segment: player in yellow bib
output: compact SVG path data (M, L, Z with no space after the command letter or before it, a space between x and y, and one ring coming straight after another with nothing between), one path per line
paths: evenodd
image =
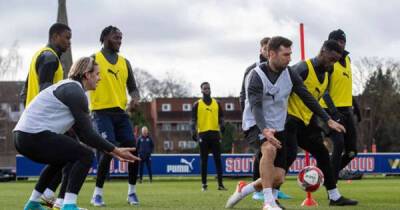
M218 185L218 190L226 190L223 184L222 176L221 151L221 137L220 132L224 133L224 126L223 111L219 103L215 99L211 97L210 84L207 82L203 82L200 87L203 97L194 103L192 110L192 136L193 140L198 141L200 149L201 169L202 187L202 191L206 191L208 187L207 186L207 166L209 150L211 150L213 155L217 173Z
M21 98L26 108L31 102L41 91L63 79L64 73L62 64L60 60L61 55L69 49L71 44L70 40L72 35L71 30L67 25L60 23L54 23L49 29L49 37L48 44L37 51L32 58L32 59L27 77L24 87L21 92ZM41 198L49 206L53 206L55 201L55 192L58 186L61 182L62 175L61 170L53 177L53 181L48 185ZM65 187L65 183L60 191L60 196L64 198ZM46 166L44 170L48 171L48 166ZM41 189L41 186L37 187Z
M357 133L354 120L353 111L353 106L359 122L361 120L361 116L357 104L352 95L352 69L348 51L344 50L339 61L334 64L333 70L330 76L329 83L327 90L328 94L324 96L324 100L321 100L321 105L325 108L327 108L326 103L331 104L330 107L334 108L327 109L334 119L340 123L346 128L347 132L343 134L335 132L331 132L330 135L333 145L333 151L331 157L331 163L333 167L336 182L337 182L339 173L344 167L346 167L357 154ZM332 31L329 35L329 40L337 41L344 49L346 44L346 34L340 29Z
M93 121L97 130L105 139L114 144L124 147L136 147L132 125L126 112L128 101L127 92L132 98L128 108L131 109L138 105L139 99L139 92L137 88L133 74L132 68L129 61L119 54L122 38L122 33L117 27L109 26L103 29L99 40L103 44L103 48L93 56L98 64L101 79L97 86L96 90L89 92L90 103L89 107L92 113ZM94 206L104 206L103 195L103 186L109 170L112 157L111 155L102 151L98 151L98 165L96 185L91 202ZM136 192L136 184L138 172L138 161L132 163L128 163L128 192L127 200L130 205L135 205L139 204L138 198ZM137 151L132 153L137 157Z
M320 125L317 120L317 118L311 110L306 107L296 94L292 94L289 99L288 115L285 127L288 137L288 144L292 145L287 152L287 167L290 167L296 158L297 154L297 148L292 146L297 144L303 149L309 152L317 160L317 165L324 174L324 185L328 193L329 201L329 205L336 206L353 205L357 205L357 201L346 198L340 194L335 182L333 171L330 161L329 152L323 142ZM327 88L329 79L328 74L334 63L338 61L344 49L336 42L328 39L324 43L318 55L314 58L302 61L292 67L293 71L297 72L303 80L307 89L318 102L321 99Z

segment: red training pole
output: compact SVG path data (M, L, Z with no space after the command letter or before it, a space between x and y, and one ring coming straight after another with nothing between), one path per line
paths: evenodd
M302 23L300 23L300 42L301 56L301 60L305 61L305 55L304 38L304 24ZM307 192L307 194L306 198L301 205L302 206L318 206L318 204L312 197L310 192ZM309 166L310 164L310 156L308 151L305 151L305 156L306 166Z

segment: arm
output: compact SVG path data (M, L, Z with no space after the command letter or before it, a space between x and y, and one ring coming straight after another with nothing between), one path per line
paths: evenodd
M219 125L221 133L224 133L225 129L224 119L224 115L223 110L219 102L217 102L218 104L218 111L219 109L218 113Z
M56 71L61 63L59 62L59 58L51 52L49 51L45 51L38 57L36 67L38 76L40 91L41 91L49 86L53 84L54 76Z
M197 141L197 118L198 104L196 101L193 105L192 110L191 127L192 135L192 139L195 141Z
M289 69L289 73L293 84L293 92L295 92L300 98L303 102L312 112L320 117L325 121L326 121L330 120L330 116L323 110L316 99L309 92L305 86L303 82L303 80L297 73L296 69Z
M132 68L130 63L127 59L126 61L127 67L128 68L128 72L127 87L129 95L132 97L133 104L131 105L135 106L139 103L140 97L139 89L137 87L136 82L134 77Z
M263 84L261 79L256 71L253 71L250 76L249 81L249 85L247 89L248 95L249 104L257 125L261 131L266 128L266 122L264 118L263 107L262 109L263 91Z
M331 97L330 96L328 91L327 90L323 96L323 99L325 102L328 108L329 112L334 119L336 121L340 122L342 117L340 113L334 104L334 103Z
M115 146L104 139L93 129L89 114L88 105L87 99L83 89L74 83L69 83L60 86L54 91L54 95L63 103L69 108L75 120L74 129L80 138L81 141L88 145L98 149L103 150L107 152L112 152L115 148Z
M240 95L239 101L240 101L241 110L242 112L244 111L246 96L245 84L246 78L251 70L256 67L256 64L254 64L250 66L245 70L245 73L243 78L241 90Z
M327 123L330 128L339 132L345 132L345 128L343 126L331 119L329 115L324 111L316 100L308 91L304 85L303 80L300 78L301 77L294 72L292 72L289 68L289 72L292 80L293 86L293 90L301 99L306 106L315 114L323 119Z

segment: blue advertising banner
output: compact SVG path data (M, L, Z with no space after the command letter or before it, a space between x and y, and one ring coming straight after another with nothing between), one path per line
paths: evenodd
M200 174L200 159L198 154L156 154L152 156L152 165L153 175L167 176L171 175L178 176L192 176ZM400 153L361 153L346 167L353 171L358 171L367 174L400 174ZM250 176L253 172L253 158L251 154L223 154L222 159L224 174L226 176ZM40 173L44 165L36 163L22 156L18 155L15 160L17 164L16 169L17 177L26 177L39 176ZM128 170L127 163L121 163L117 160L113 160L110 166L110 172L111 176L127 176ZM297 158L289 170L289 174L297 174L305 165L305 159L303 154L299 154ZM215 168L212 156L210 154L208 162L208 168L209 174L215 174ZM97 171L95 160L92 167L89 172L89 175L95 175ZM316 165L315 159L311 158L311 164ZM145 167L145 173L147 172Z

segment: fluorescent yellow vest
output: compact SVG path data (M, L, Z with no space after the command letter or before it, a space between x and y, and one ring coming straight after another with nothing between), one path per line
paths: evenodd
M197 120L197 129L198 133L204 132L207 131L219 131L219 114L218 116L219 111L219 107L217 101L213 98L212 101L210 105L205 104L203 100L201 98L199 101L198 99Z
M53 53L58 59L58 57L57 53L49 47L45 47L37 51L33 57L30 65L30 69L28 74L28 78L27 93L25 106L27 107L29 104L34 98L34 97L38 95L40 90L39 82L39 78L36 67L37 58L45 51L49 51ZM59 59L59 64L57 69L54 75L53 81L53 85L54 84L63 79L63 68L61 63Z
M126 61L124 57L118 55L117 63L113 65L107 61L102 52L98 52L95 56L95 60L99 67L99 72L101 80L98 83L96 90L92 91L89 91L90 103L89 110L98 110L110 108L118 107L125 111L127 103L127 86L126 86L128 75L128 69Z
M313 66L310 60L307 60L306 62L308 69L308 73L307 77L304 81L304 84L313 97L318 101L323 95L327 87L328 83L328 74L326 71L324 80L321 85L318 79ZM313 113L303 102L297 94L293 93L292 94L289 98L288 113L289 114L298 118L303 121L306 125L308 125L313 114Z
M330 80L328 88L329 94L333 101L336 107L350 107L353 105L352 100L352 73L351 64L350 60L348 56L345 56L346 67L342 66L339 61L334 64L334 69L330 77ZM321 98L320 103L322 107L327 108L325 101Z

